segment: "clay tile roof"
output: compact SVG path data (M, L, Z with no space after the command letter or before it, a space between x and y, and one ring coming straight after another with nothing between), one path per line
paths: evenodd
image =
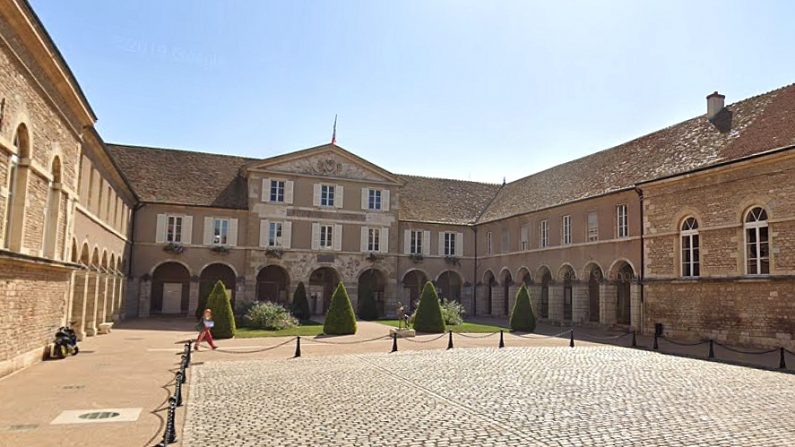
M142 202L149 202L225 208L247 209L247 190L245 181L239 174L240 167L252 161L251 158L169 149L107 144L109 150Z
M729 105L711 121L703 115L594 154L562 164L507 184L483 213L478 222L491 221L633 187L641 182L682 173L778 148L795 144L795 84Z
M416 221L465 225L474 223L480 214L494 197L500 189L500 185L448 179L431 178L407 175L398 175L406 183L400 190L400 205L399 220Z

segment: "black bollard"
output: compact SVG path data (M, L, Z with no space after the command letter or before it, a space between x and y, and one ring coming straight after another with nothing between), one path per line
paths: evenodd
M714 344L713 340L710 339L709 342L709 346L708 359L714 359L715 355L714 354Z
M779 369L786 369L785 354L785 350L782 346L780 349L780 356Z
M191 360L192 350L192 341L188 341L185 346L185 352L187 356L186 359L186 368L189 368Z
M653 344L653 348L654 350L658 350L659 349L658 342L658 336L656 331L655 331Z
M186 383L186 377L185 370L187 362L186 358L183 354L183 359L180 370L181 376L181 382L182 384Z
M391 352L396 352L398 351L397 338L397 334L395 331L393 334L393 343Z
M174 395L176 398L176 406L182 406L182 389L181 391L183 380L184 374L179 370L176 374L175 387L175 391Z
M295 358L301 357L301 348L300 344L301 338L302 337L298 336L296 338L296 347L294 355L294 359Z
M503 348L505 347L503 334L503 330L500 330L499 348Z
M632 334L632 338L631 347L636 348L637 346L636 335L636 331L633 331Z
M574 330L573 328L570 332L570 341L569 346L570 348L574 348Z
M176 404L176 400L174 396L169 397L169 411L168 416L169 420L167 426L167 438L166 440L168 444L176 443L176 428L175 424Z
M453 349L453 335L452 331L449 331L449 336L447 349Z

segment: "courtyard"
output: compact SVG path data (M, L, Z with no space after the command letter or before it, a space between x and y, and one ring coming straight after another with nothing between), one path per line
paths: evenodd
M182 441L184 446L311 446L531 446L644 445L667 446L756 446L789 445L795 437L795 376L617 347L552 347L482 348L346 355L312 358L207 362L192 368L191 389Z

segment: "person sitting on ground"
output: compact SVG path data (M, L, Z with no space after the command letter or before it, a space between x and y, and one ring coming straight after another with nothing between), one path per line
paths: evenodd
M217 347L214 342L211 332L211 328L214 326L214 322L212 318L212 310L207 307L204 312L203 316L197 328L200 332L196 340L194 347L197 352L199 349L199 345L202 340L206 340L207 342L214 351Z

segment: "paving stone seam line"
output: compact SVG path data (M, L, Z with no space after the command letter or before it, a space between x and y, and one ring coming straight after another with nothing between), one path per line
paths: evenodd
M537 439L530 437L525 433L492 417L492 416L484 412L478 410L468 405L463 404L438 393L405 377L364 358L358 356L357 360L364 363L368 364L383 374L403 382L441 401L445 402L465 411L483 418L489 423L517 436L522 440L533 443L529 445L548 447L547 444L542 443Z

